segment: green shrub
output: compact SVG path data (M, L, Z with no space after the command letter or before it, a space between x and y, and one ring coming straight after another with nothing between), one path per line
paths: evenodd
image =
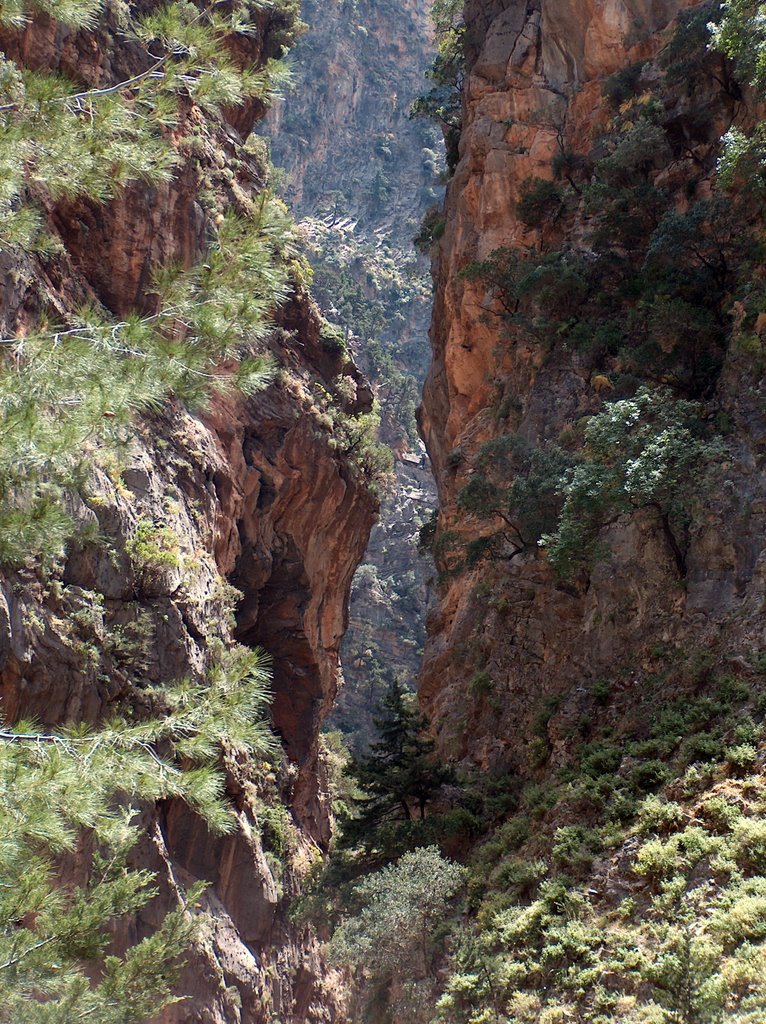
M426 212L417 235L413 239L414 246L422 253L428 254L431 248L443 235L446 228L446 218L439 206L433 206Z
M580 756L580 769L582 773L593 778L616 773L620 766L623 758L623 752L621 747L609 741L598 741L583 747Z
M493 780L486 790L483 800L485 812L491 821L506 817L518 808L519 800L518 779L512 775L507 775ZM523 822L526 819L519 819Z
M481 902L476 913L477 924L480 930L488 932L494 929L495 921L498 915L516 905L517 901L515 894L509 891L490 892Z
M629 773L630 782L636 789L642 792L654 790L668 781L671 773L667 764L658 760L648 760L635 765Z
M749 699L751 691L750 687L747 682L735 676L727 675L723 675L717 680L716 691L721 700L729 704L741 704L745 702Z
M529 821L525 816L517 815L498 828L492 840L500 845L500 849L504 852L516 851L530 836L530 826Z
M729 832L736 821L742 817L742 812L739 807L731 803L721 796L711 796L704 800L700 807L699 812L705 822L709 823L716 832Z
M554 526L561 507L561 480L572 463L572 456L556 446L542 447L533 445L520 435L510 434L493 438L482 446L473 462L471 474L457 496L458 507L465 512L496 523L499 517L507 524L495 533L482 539L488 554L494 557L505 557L509 547L521 550L535 548L543 532Z
M766 892L746 893L741 895L735 890L735 894L727 895L723 901L723 905L714 915L711 922L711 931L723 940L727 945L734 946L746 941L751 942L760 942L766 939Z
M516 815L499 827L491 839L481 844L474 853L473 858L474 863L481 865L491 865L502 859L507 853L512 853L525 843L529 836L529 819L521 815Z
M346 338L346 334L343 328L328 321L323 319L320 328L320 341L323 349L329 353L341 355L346 353L347 349Z
M673 835L668 840L650 839L639 848L634 864L634 871L641 876L657 881L681 875L693 868L702 860L721 851L722 847L720 839L710 835L702 828L695 826L689 826L681 832Z
M157 527L151 520L143 519L138 522L134 534L126 543L125 547L135 573L143 583L156 581L170 571L179 567L181 563L179 539L169 527Z
M396 862L370 875L355 886L355 895L363 907L357 915L349 918L334 932L331 944L331 956L336 963L356 967L372 978L389 978L393 975L408 978L427 975L429 968L429 937L438 922L443 919L449 902L463 886L466 870L442 857L436 847L419 848L406 854Z
M541 227L546 221L554 219L562 205L562 196L556 184L552 181L540 178L528 178L522 184L520 197L516 208L520 221L529 226Z
M720 736L710 732L702 732L696 735L688 737L682 744L679 752L683 763L688 764L699 762L707 762L721 760L724 750L724 745Z
M607 704L610 698L612 691L612 685L610 681L606 679L595 680L590 689L592 695L597 702L601 704Z
M682 794L686 797L691 797L698 793L709 784L714 770L711 765L691 765L686 770L681 780L681 788Z
M638 811L638 802L634 797L624 792L616 792L612 798L607 808L608 821L624 824L632 821L635 817Z
M598 834L593 830L581 825L572 825L558 828L553 836L552 857L557 865L565 868L577 875L583 874L590 866L595 855L602 846Z
M644 63L636 63L618 71L605 79L602 88L605 97L613 107L618 107L627 100L633 98L636 94Z
M525 858L515 857L501 863L493 873L491 879L492 885L506 891L511 889L519 896L528 894L546 875L548 871L546 861L539 859L531 861Z
M733 836L733 850L738 863L760 873L766 872L766 820L742 817L734 822L732 830Z
M432 813L426 819L424 832L425 840L429 842L433 841L446 845L450 840L459 839L463 841L473 839L482 833L482 821L466 807L458 807L449 811Z
M631 514L641 507L654 510L680 575L685 575L685 556L678 539L677 525L688 516L687 507L689 500L704 478L704 469L717 451L716 445L704 438L702 427L702 408L694 403L676 400L669 390L642 387L632 399L607 403L604 411L592 417L585 428L586 457L567 478L563 490L565 498L556 531L541 538L549 559L558 575L568 577L589 566L599 555L599 536L604 523L622 514Z
M560 793L557 788L549 784L539 783L527 785L523 792L523 800L530 813L534 817L542 817L549 810L556 806L560 798Z
M639 817L638 827L643 832L663 832L673 830L684 821L685 815L681 806L677 803L653 795L646 798L641 804L638 811Z
M433 553L434 543L438 526L438 509L434 509L429 514L422 526L420 527L418 535L418 550L422 553L429 552Z
M556 713L563 703L563 697L560 695L551 695L544 700L540 709L536 715L533 724L533 731L534 735L542 739L547 740L548 734L548 726L551 719Z
M290 813L282 804L274 805L259 801L256 811L256 817L265 848L282 860L296 847L297 835Z
M487 696L493 692L494 686L494 682L490 673L485 670L480 670L475 673L469 682L468 687L469 693L476 698L481 698Z
M763 732L763 728L749 713L741 712L729 720L733 736L737 744L747 744L756 747Z
M743 774L748 770L753 768L757 762L758 758L758 753L756 749L752 744L747 743L743 743L736 746L730 747L725 750L724 756L733 773L739 774Z
M528 761L532 768L541 768L549 759L551 752L551 748L549 742L544 737L536 736L531 739L527 745L527 755Z

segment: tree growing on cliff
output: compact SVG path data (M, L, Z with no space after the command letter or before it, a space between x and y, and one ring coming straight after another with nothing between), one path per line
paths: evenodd
M705 479L705 470L715 456L721 456L721 445L707 437L699 404L675 399L668 390L642 387L632 399L608 403L602 412L590 419L585 428L583 458L561 482L564 501L556 530L541 540L558 575L569 576L590 565L599 553L600 531L621 516L643 509L655 513L680 577L686 576L686 533L690 517L690 508Z
M19 564L31 555L57 555L74 529L76 493L88 495L88 481L101 452L117 452L128 437L135 416L160 407L171 394L193 407L199 407L211 393L236 387L249 394L264 388L274 375L270 357L253 353L268 327L270 311L285 298L287 286L286 256L291 254L286 213L279 203L264 195L249 218L229 214L219 225L203 265L186 270L175 267L156 272L154 288L160 312L143 316L135 312L116 322L97 308L82 309L65 322L45 321L22 338L0 338L0 414L4 423L0 441L0 562ZM236 359L237 369L224 368L228 359Z
M561 510L561 480L573 462L571 455L555 445L545 447L535 446L519 435L505 434L486 442L481 448L473 463L471 475L458 493L457 504L462 511L482 519L502 522L502 528L471 543L467 552L467 561L469 565L487 556L511 558L536 544L540 537L554 526Z
M205 685L183 684L148 694L158 713L146 720L114 719L93 730L82 724L47 733L26 722L0 727L0 1024L71 1024L80 1020L95 1024L139 1024L176 999L170 995L183 955L194 935L194 906L203 892L199 886L174 894L178 905L149 937L129 945L123 955L108 955L111 927L139 912L157 892L152 873L130 867L129 855L141 832L136 822L138 802L175 798L185 800L215 833L234 830L237 821L224 795L224 777L218 763L222 748L263 757L273 748L273 737L264 719L268 698L268 674L262 654L239 648L222 659ZM98 981L91 982L93 968L98 967Z
M265 193L255 202L238 202L238 213L220 213L210 190L201 202L209 210L204 258L194 267L156 266L141 305L121 318L97 303L81 308L42 309L37 322L0 341L0 562L19 564L29 557L59 554L79 515L77 493L85 491L99 448L113 451L127 439L134 416L161 407L170 395L197 406L213 391L235 385L254 392L270 380L270 361L261 351L272 313L288 294L288 262L295 256L290 219L283 205ZM192 113L213 117L254 97L266 98L281 73L274 61L254 70L232 55L231 37L251 33L247 0L225 5L170 2L145 15L126 4L107 4L105 0L16 0L0 5L0 32L30 25L40 13L58 21L63 28L93 34L88 41L97 52L118 29L120 60L129 58L134 75L96 86L41 69L31 69L0 55L0 246L23 268L61 255L65 246L53 230L50 212L78 200L106 204L129 186L168 186L191 139L183 137ZM269 15L279 25L286 20L279 11Z
M411 109L411 117L426 117L432 119L441 127L445 141L447 164L450 172L454 171L458 158L458 147L461 123L461 96L466 64L465 51L465 28L463 20L463 6L460 0L436 0L431 10L431 15L435 29L437 53L426 75L433 84L429 91L415 100Z
M108 13L117 20L125 48L132 47L135 73L118 82L89 87L56 74L22 67L3 57L0 66L0 241L33 252L54 252L60 247L44 230L42 210L46 201L72 200L83 196L101 202L111 199L127 185L141 181L156 184L169 181L179 161L167 131L183 122L183 106L191 102L212 115L255 96L266 98L285 74L278 61L265 61L260 70L238 63L226 42L246 29L247 4L242 0L227 5L225 14L217 4L196 5L182 0L160 5L152 13L142 15L126 5L109 5L103 0L74 3L69 0L16 0L0 8L0 30L22 27L43 12L72 30L114 32Z
M737 81L752 87L756 99L762 101L766 91L766 35L764 31L762 5L754 0L726 0L720 7L720 15L706 27L712 31L711 47L731 60ZM766 123L760 118L747 130L733 124L723 137L723 151L719 164L719 177L723 184L730 184L737 175L740 186L764 188L766 167ZM730 93L737 101L743 98L736 80L728 83Z

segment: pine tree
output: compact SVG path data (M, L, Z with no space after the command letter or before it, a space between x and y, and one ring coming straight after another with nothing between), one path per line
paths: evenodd
M234 755L266 756L275 743L265 720L268 675L262 654L238 649L220 658L204 684L188 682L141 694L154 710L145 720L131 711L91 729L79 723L44 733L33 722L0 725L0 1024L139 1024L168 1005L181 958L194 934L194 908L202 889L192 888L154 933L119 956L108 955L110 929L120 919L135 914L155 894L153 876L130 867L129 855L139 835L137 807L162 799L184 799L216 833L230 831L238 824L224 793L223 761ZM35 328L0 341L0 563L20 563L59 553L72 532L79 502L89 491L94 464L126 442L137 415L161 407L172 396L195 409L212 393L235 386L248 393L265 386L274 371L263 350L272 312L288 295L288 261L295 255L291 222L283 205L264 192L255 202L243 197L237 213L209 219L205 258L195 267L155 267L153 307L117 319L101 306L41 316ZM210 119L254 96L265 99L283 69L276 61L260 67L242 67L232 55L231 37L256 32L249 16L263 7L250 1L153 4L153 14L138 14L139 5L104 0L2 0L0 31L22 28L41 13L77 31L98 33L94 46L115 38L134 55L140 67L130 80L92 85L20 66L0 54L0 248L31 266L60 252L61 242L48 231L47 214L53 205L81 198L105 204L134 182L170 183L181 159L177 148L188 113L201 111ZM277 16L285 43L297 25L291 0Z
M70 27L94 32L100 27L108 30L107 12L119 20L122 45L136 47L142 67L131 79L86 89L61 75L22 67L2 56L0 65L0 243L33 251L49 251L58 244L44 232L40 200L72 199L81 196L106 202L129 183L142 180L157 183L171 179L178 160L167 130L179 126L190 102L213 116L256 95L266 101L286 76L285 64L271 59L261 67L240 66L231 56L226 42L234 35L253 33L246 0L230 3L225 14L218 3L170 2L145 16L134 15L127 5L107 4L106 0L91 0L83 5L66 0L40 0L34 4L17 0L0 7L0 30L25 25L39 12L45 12Z
M425 820L428 803L438 788L451 778L451 771L433 759L434 742L426 733L426 720L414 705L414 695L406 693L399 681L395 680L381 702L379 716L373 719L380 739L371 745L369 756L353 760L351 771L364 793L351 814L342 818L342 844L347 847L362 844L367 848L375 847L383 828L391 823L421 821Z
M77 493L87 492L89 472L99 450L113 450L124 441L137 414L161 407L170 395L197 407L214 391L237 385L250 394L269 383L272 363L262 350L273 312L288 294L288 263L295 255L292 225L284 205L264 192L246 213L224 215L220 223L210 222L208 252L197 267L155 267L155 314L134 313L118 321L102 308L72 310L67 316L42 317L36 329L0 341L0 563L20 564L31 557L58 555L73 530ZM0 29L23 26L41 12L83 31L107 30L106 14L120 19L120 43L143 55L142 69L132 79L91 89L52 73L22 67L0 55L0 248L46 258L62 246L47 230L43 207L80 197L106 203L132 182L162 183L172 179L180 158L170 140L194 105L213 117L255 95L265 99L284 71L278 61L257 69L236 64L226 44L232 35L252 32L249 0L235 0L233 4L171 2L142 17L130 7L101 0L18 0L0 5Z
M221 750L263 756L273 750L274 739L264 719L268 698L268 674L262 653L237 648L221 660L205 685L188 683L147 694L156 707L156 716L138 722L115 718L94 731L80 724L48 734L25 722L0 729L0 1024L71 1024L82 1019L97 1024L140 1024L175 999L169 994L183 954L194 934L193 908L202 890L198 885L179 897L179 905L151 936L130 947L123 957L107 955L110 924L146 905L155 892L151 873L128 867L128 856L137 839L136 802L175 797L190 803L215 833L235 829L237 821L224 795L224 777L219 765ZM61 884L60 866L77 861L77 883ZM92 984L85 969L97 961L102 967L99 982Z
M294 253L289 219L280 203L264 194L249 218L229 214L219 226L203 267L166 269L155 276L160 312L151 316L130 315L117 324L98 310L81 310L74 323L52 331L49 324L23 338L0 339L0 415L4 424L0 440L0 562L19 563L31 555L56 554L74 529L65 492L87 493L89 472L100 451L113 450L125 441L136 414L160 407L171 394L193 408L201 405L211 393L235 387L250 394L269 383L274 371L268 356L254 352L268 330L270 311L284 299L287 291L286 259ZM237 359L236 371L219 368L223 360Z

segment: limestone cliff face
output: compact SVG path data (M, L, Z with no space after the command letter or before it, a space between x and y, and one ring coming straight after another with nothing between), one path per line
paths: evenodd
M362 238L377 232L379 242L386 241L404 248L418 229L421 204L434 199L434 171L424 150L433 139L433 130L409 117L410 105L423 89L425 72L431 59L432 32L429 2L412 0L393 6L386 0L369 0L356 6L339 0L323 5L307 0L301 14L311 28L296 47L300 89L275 104L266 124L271 136L274 161L286 171L286 194L302 218L332 215L332 219L358 221Z
M588 211L575 192L571 214L532 228L518 214L523 182L530 178L554 179L553 157L592 154L611 115L604 94L605 78L634 65L649 64L666 44L682 3L517 1L467 5L468 62L459 163L447 193L445 230L435 257L437 293L432 329L433 363L425 388L421 423L435 469L441 503L440 536L456 531L467 541L482 535L487 525L456 508L456 495L469 477L471 461L483 442L507 432L537 444L554 441L580 419L601 409L611 392L599 392L594 364L553 336L544 345L503 324L496 292L460 274L469 262L484 258L500 246L537 251L558 242L587 248ZM671 550L651 516L621 517L605 532L612 558L597 564L588 577L569 584L557 583L542 553L529 550L444 579L439 607L432 613L420 693L445 755L485 765L516 765L529 772L532 724L546 699L553 698L559 708L547 725L554 761L565 753L572 723L588 713L587 683L602 677L618 679L629 707L630 693L655 666L662 644L707 648L734 657L763 643L759 612L764 590L763 514L764 508L762 381L747 359L729 347L715 390L714 402L735 424L732 460L725 465L719 494L707 494L689 529L686 579L680 579ZM742 111L721 86L727 80L719 57L718 67L696 100L711 113L704 130L690 133L651 172L668 190L668 207L687 209L690 192L709 194L721 135ZM680 94L666 100L668 124L684 126L691 100ZM491 699L466 692L477 669L488 673L494 691Z
M322 961L314 932L287 919L286 905L329 840L332 814L318 746L319 726L334 700L340 679L339 658L352 576L365 548L377 506L359 472L333 441L311 397L312 381L328 383L340 373L356 381L356 397L347 403L348 413L370 408L370 389L346 355L328 353L320 338L320 316L312 301L297 284L268 343L281 369L273 385L253 398L217 397L197 416L173 403L141 423L122 460L97 460L91 499L74 499L77 518L98 528L100 542L71 547L64 562L46 570L28 569L0 577L0 693L4 717L33 717L43 724L96 720L130 704L141 710L143 687L201 675L214 646L261 645L274 659L273 723L285 751L272 765L227 762L227 788L240 820L240 831L223 839L212 836L189 808L179 803L144 808L145 837L137 853L139 864L157 872L159 895L130 927L135 937L151 931L175 902L176 887L199 878L211 882L200 911L202 928L181 981L180 991L191 997L164 1011L166 1024L244 1024L328 1022L342 1019L343 992ZM88 301L118 315L146 309L150 271L169 258L189 265L201 257L212 211L198 203L201 186L215 193L217 209L247 210L264 184L265 169L245 146L246 136L264 106L256 102L226 118L212 118L190 105L183 128L193 125L200 137L193 160L180 142L181 164L173 182L161 188L133 187L108 206L82 201L48 208L49 227L62 244L61 253L46 263L3 253L5 280L0 311L5 335L26 330L45 306L64 316ZM55 68L90 87L122 80L142 69L140 56L121 49L119 32L77 33L40 17L21 34L1 40L8 55L34 68ZM256 63L277 49L284 15L263 11L249 42ZM142 527L173 555L159 571L140 561L130 543Z

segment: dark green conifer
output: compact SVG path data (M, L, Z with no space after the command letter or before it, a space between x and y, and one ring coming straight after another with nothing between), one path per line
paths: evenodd
M434 742L426 733L426 719L416 708L414 695L406 692L399 681L395 680L381 702L379 716L374 719L379 738L370 748L370 755L352 761L351 771L365 794L357 803L353 816L343 816L343 845L350 846L361 844L370 847L375 845L381 830L391 823L421 821L425 820L427 805L439 787L451 778L451 772L433 759Z

